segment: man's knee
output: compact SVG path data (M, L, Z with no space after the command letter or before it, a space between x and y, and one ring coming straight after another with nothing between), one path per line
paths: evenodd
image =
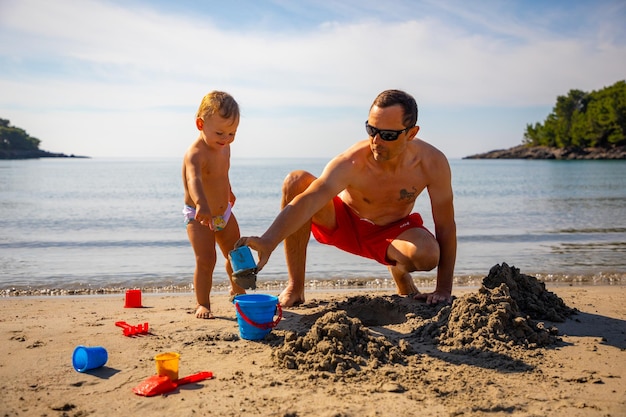
M296 170L289 173L285 178L283 182L282 190L283 200L287 202L291 201L294 197L300 194L307 189L310 184L317 178L305 170Z
M440 250L438 242L432 234L424 229L418 228L412 228L402 234L393 242L388 251L388 258L403 265L409 271L429 271L437 267L440 259Z
M430 271L437 267L440 259L440 249L437 240L433 238L431 239L424 239L417 245L412 247L408 254L407 259L408 263L413 266L414 270L419 271Z
M424 253L420 255L418 261L421 265L423 271L428 271L432 270L438 266L440 257L439 247L437 245L435 249L431 250Z

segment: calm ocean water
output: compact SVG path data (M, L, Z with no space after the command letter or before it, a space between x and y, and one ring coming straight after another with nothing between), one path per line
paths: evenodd
M53 159L0 161L0 290L16 289L155 288L163 287L190 288L195 263L181 217L182 199L181 158L166 159ZM473 277L483 278L493 265L505 262L548 281L591 283L626 283L626 161L451 160L459 245L456 274L460 284L477 285ZM234 210L243 235L260 235L279 212L281 181L290 170L302 168L319 175L327 159L232 159L231 180L237 200ZM370 278L383 285L389 284L387 269L373 262L319 244L312 239L307 262L308 279L312 280L344 282L359 278ZM258 278L260 282L286 281L284 257L280 246ZM432 230L427 194L421 194L416 207ZM222 259L218 264L214 278L217 285L227 281ZM414 274L418 281L431 282L435 273Z

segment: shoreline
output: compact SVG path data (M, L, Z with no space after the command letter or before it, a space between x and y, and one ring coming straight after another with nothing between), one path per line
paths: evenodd
M29 299L33 300L50 299L61 299L86 298L103 299L120 297L126 297L124 293L132 288L125 288L88 292L47 292L11 295L0 294L0 301L12 299ZM382 293L395 294L395 288L355 287L338 287L333 288L319 287L305 288L305 294L308 298L312 298L316 295L324 295L341 296L347 294L378 294ZM626 288L626 283L546 283L546 290L557 290L563 288L579 289L592 288ZM189 297L193 298L195 293L192 289L182 289L178 290L170 289L165 290L157 289L149 289L133 288L141 290L142 298L161 297ZM480 290L481 284L453 287L453 297ZM278 296L282 288L258 288L254 290L247 290L246 294L269 294ZM228 287L210 291L212 297L230 296ZM421 292L428 292L433 290L435 286L420 287Z
M461 159L518 159L541 160L626 160L626 146L585 147L585 148L576 146L560 147L538 146L531 146L523 144L506 149L499 149L467 156Z
M123 294L129 289L139 289L146 294L194 294L193 285L190 283L181 285L118 286L104 287L74 286L69 288L44 286L34 287L23 287L15 286L7 288L0 288L0 298L27 297L55 297L108 295ZM341 279L337 278L321 279L308 279L305 284L306 291L332 291L368 290L395 291L395 284L391 278L360 277ZM536 278L550 287L572 286L576 287L599 286L626 286L626 273L614 273L584 274L527 274ZM480 287L486 275L473 275L455 276L453 289L475 289ZM256 293L264 291L279 292L286 287L287 280L258 279ZM432 290L435 286L436 276L415 276L414 280L419 289ZM229 284L225 279L213 283L212 294L229 294Z

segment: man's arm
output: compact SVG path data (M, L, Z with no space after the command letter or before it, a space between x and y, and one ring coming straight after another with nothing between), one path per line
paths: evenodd
M297 196L283 208L272 224L261 237L242 237L235 246L247 245L259 253L258 267L259 271L267 262L271 254L284 239L295 232L314 216L328 202L348 186L351 164L342 162L341 158L334 158L326 167L320 177L313 181L305 191Z
M454 212L452 198L446 203L433 205L433 216L435 224L435 235L440 247L440 258L437 270L437 279L436 288L434 294L437 299L432 301L436 302L442 301L438 296L440 295L450 301L452 290L457 247L456 226L454 218Z
M437 279L435 291L426 296L427 303L450 302L451 298L457 247L456 225L454 215L453 195L450 168L447 160L441 153L441 159L434 164L434 170L431 174L433 181L428 186L428 192L430 197L432 212L435 228L435 235L440 248L440 258L437 270Z
M330 199L334 197L333 190L322 178L318 178L308 187L306 191L296 197L283 208L272 224L261 237L264 240L271 245L272 250L284 239L296 231L327 203Z

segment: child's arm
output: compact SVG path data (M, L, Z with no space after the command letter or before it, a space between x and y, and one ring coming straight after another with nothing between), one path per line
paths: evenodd
M185 159L186 169L186 178L189 195L195 206L196 211L195 220L212 228L212 216L206 194L205 195L202 179L202 162L200 156L197 154L191 154Z
M230 189L230 200L229 200L232 206L234 206L235 205L236 197L233 192L231 187Z

